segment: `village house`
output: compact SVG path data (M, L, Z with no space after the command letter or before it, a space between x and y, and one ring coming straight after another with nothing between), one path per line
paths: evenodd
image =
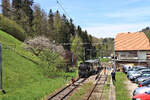
M124 64L128 64L141 65L148 66L150 61L149 55L150 51L150 45L149 40L143 32L137 32L133 33L127 32L129 33L118 33L115 39L115 55L117 56L116 61L116 65L118 69L119 65Z

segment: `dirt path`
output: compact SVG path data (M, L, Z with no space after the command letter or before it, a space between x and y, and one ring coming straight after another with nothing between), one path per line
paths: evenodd
M129 92L129 94L132 98L133 95L132 94L135 88L137 88L137 84L135 83L133 83L129 80L128 79L125 83L127 88Z

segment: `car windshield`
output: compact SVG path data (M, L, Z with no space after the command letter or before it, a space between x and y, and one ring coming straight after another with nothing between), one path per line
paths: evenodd
M150 71L144 71L141 73L146 74L150 74Z
M141 74L141 72L135 72L135 74Z
M150 74L148 73L146 73L141 76L145 77L150 77Z
M150 91L148 91L144 93L149 94L150 94Z
M147 80L143 82L142 85L146 85L150 84L150 80Z

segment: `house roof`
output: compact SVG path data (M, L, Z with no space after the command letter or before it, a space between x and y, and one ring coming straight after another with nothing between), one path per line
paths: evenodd
M118 33L115 39L115 51L124 51L139 50L150 50L150 45L149 40L143 32L136 32L132 33L128 32L129 33Z

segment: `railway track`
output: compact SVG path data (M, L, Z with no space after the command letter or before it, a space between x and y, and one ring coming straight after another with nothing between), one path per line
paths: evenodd
M76 85L69 84L69 85L65 87L61 90L56 93L49 98L48 100L67 100L70 94L71 95L75 89L79 87L80 84L84 82L87 78L78 78L75 82L74 84Z
M109 73L104 74L103 70L100 74L99 72L99 75L96 77L98 77L96 82L94 86L90 92L86 100L102 100L103 99L104 87L107 80L107 76L109 76L107 74Z

